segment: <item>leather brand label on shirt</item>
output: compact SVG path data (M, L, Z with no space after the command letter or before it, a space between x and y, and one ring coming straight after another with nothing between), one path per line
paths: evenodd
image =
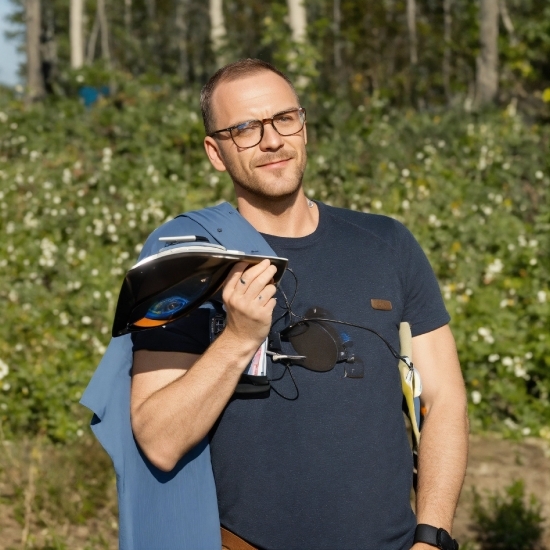
M372 308L376 310L391 311L392 309L392 305L390 301L389 300L377 299L371 299L371 304Z

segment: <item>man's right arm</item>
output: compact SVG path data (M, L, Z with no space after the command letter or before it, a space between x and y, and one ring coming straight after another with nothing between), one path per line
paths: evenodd
M233 268L224 285L223 298L227 314L226 328L201 356L184 353L140 350L135 353L132 374L131 407L131 418L134 435L142 450L151 462L160 469L166 471L173 469L179 459L206 436L232 395L242 373L269 332L275 300L275 287L271 282L277 269L265 260L259 264L246 270L248 264L240 263Z

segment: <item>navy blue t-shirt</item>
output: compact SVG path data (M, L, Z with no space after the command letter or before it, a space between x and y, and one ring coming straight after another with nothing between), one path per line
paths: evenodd
M333 323L336 332L365 370L362 378L344 377L346 363L339 363L329 372L315 372L299 366L290 366L291 376L281 364L268 361L268 376L273 380L271 392L252 396L234 395L211 432L211 452L222 524L258 548L268 550L410 550L416 522L409 500L412 481L412 457L402 413L402 393L397 361L379 337L365 330ZM321 308L330 318L373 328L399 350L399 322L409 321L414 336L435 330L449 321L433 271L415 239L405 227L391 218L339 209L318 203L320 218L316 232L301 238L286 238L263 235L277 255L288 258L294 277L285 272L278 291L274 319L284 316L276 325L279 330L289 323L283 291L295 316L304 316L313 308ZM165 327L133 334L134 349L202 353L209 345L209 311L201 310ZM371 300L391 302L391 309L374 309ZM294 353L290 343L283 343L283 352Z

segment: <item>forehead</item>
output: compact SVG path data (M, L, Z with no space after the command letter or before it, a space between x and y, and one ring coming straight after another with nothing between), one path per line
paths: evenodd
M245 120L267 118L280 111L290 108L299 106L298 101L291 87L282 77L270 71L262 71L262 72L234 80L221 82L214 91L212 99L212 107L216 126L228 126Z

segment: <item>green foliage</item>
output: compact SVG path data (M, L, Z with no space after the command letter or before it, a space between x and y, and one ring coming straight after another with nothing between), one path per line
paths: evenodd
M474 490L474 499L473 518L477 541L481 543L483 550L534 550L541 549L541 539L544 521L541 511L542 507L533 494L526 503L524 485L522 481L516 481L506 488L504 495L497 493L489 496L485 505L480 495Z
M121 73L113 75L117 91L87 111L75 99L55 99L25 111L22 104L5 93L0 98L0 277L0 294L5 322L0 326L0 417L7 433L47 434L53 440L71 439L83 434L90 415L77 403L107 344L118 292L125 270L133 264L142 243L153 228L181 212L233 199L232 187L228 175L215 172L206 159L196 91L175 89L168 81L139 81ZM302 103L308 110L309 163L304 181L309 196L339 206L391 215L403 221L422 243L440 280L464 368L474 429L495 429L519 436L533 434L550 438L550 376L550 285L550 158L550 128L526 123L511 109L474 115L458 109L439 114L390 109L379 97L365 97L357 110L345 102L313 95Z

